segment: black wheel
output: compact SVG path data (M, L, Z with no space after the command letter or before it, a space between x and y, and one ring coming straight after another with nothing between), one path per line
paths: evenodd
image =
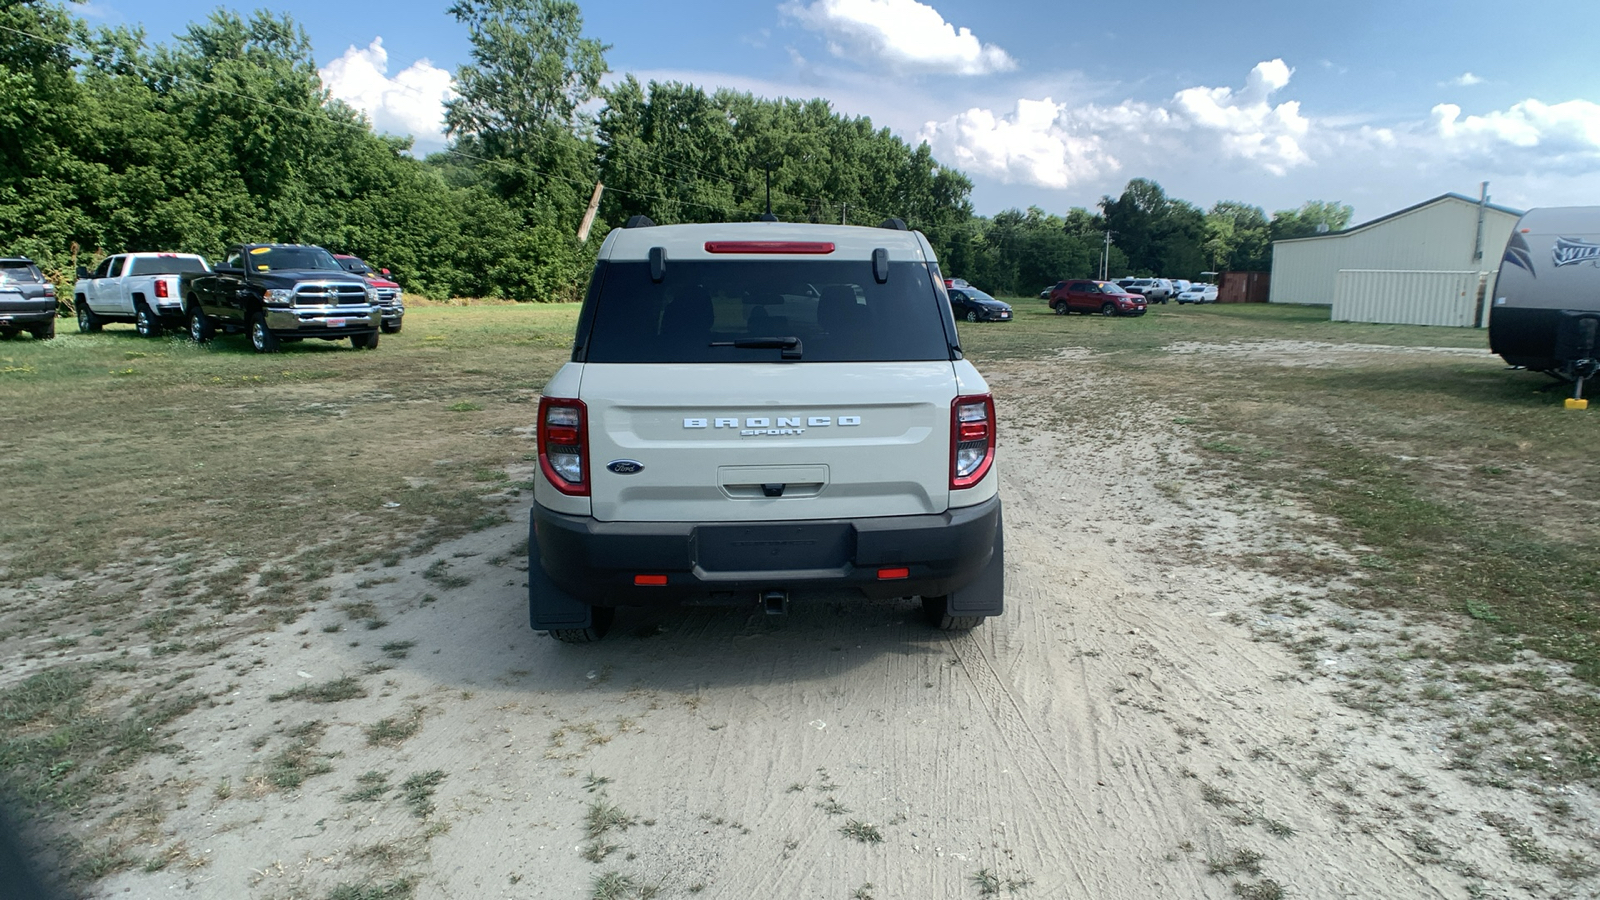
M352 346L357 349L365 349L369 350L377 348L379 343L379 331L373 331L362 334L355 335L351 337Z
M387 321L382 322L380 327L383 334L396 334L401 332L403 324L403 319L397 319L391 323Z
M213 325L204 314L197 302L191 299L188 310L188 329L190 339L196 343L204 343L210 340L214 333Z
M925 617L930 625L945 631L968 631L980 625L986 617L982 616L953 616L948 613L948 596L921 597Z
M280 346L278 337L272 333L267 325L264 313L258 311L252 314L249 321L249 336L252 347L257 353L267 354L278 352Z
M1102 316L1110 317L1115 316L1117 312L1116 305L1110 302L1107 302L1101 307L1100 312Z
M38 340L50 340L54 338L56 333L55 328L55 322L53 319L44 324L32 327L29 330L33 337Z
M160 337L164 330L161 320L148 308L147 304L140 302L135 310L135 322L137 333L146 338L153 338Z
M611 607L597 607L591 607L592 623L590 627L582 629L552 629L547 632L553 639L566 643L589 643L599 641L609 630L615 619L615 609Z
M86 298L80 295L75 300L77 324L80 333L91 333L100 332L103 328L104 321L89 308Z
M1057 315L1066 315L1069 311L1067 305L1063 302L1058 304L1053 304L1052 308Z
M965 317L966 321L974 323L979 321L979 314L975 311L969 311Z

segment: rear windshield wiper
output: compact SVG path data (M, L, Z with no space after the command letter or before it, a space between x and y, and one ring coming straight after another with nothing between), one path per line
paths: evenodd
M803 355L803 345L800 338L792 336L785 337L765 337L749 338L727 341L712 342L709 346L716 347L733 347L739 349L782 349L781 359L801 359Z

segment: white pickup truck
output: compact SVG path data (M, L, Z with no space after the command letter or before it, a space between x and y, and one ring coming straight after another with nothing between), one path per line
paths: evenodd
M167 253L129 253L110 256L101 262L92 273L81 266L74 290L74 303L80 332L88 333L100 331L107 322L127 322L134 323L140 335L158 337L165 329L165 320L180 320L185 316L180 288L180 276L185 273L209 273L211 269L204 258L193 254Z

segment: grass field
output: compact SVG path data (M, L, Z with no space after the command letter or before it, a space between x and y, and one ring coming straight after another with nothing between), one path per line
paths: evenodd
M208 699L185 690L186 672L200 660L236 654L244 672L247 638L331 601L320 579L360 563L396 564L464 532L506 521L534 466L531 432L539 389L568 355L575 306L418 306L375 353L312 341L259 357L237 336L199 348L176 336L146 341L122 325L97 334L0 343L0 479L6 498L0 529L0 764L13 795L38 808L82 810L104 802L118 770L160 748L159 727ZM1283 550L1248 563L1305 579L1350 583L1342 598L1354 608L1402 611L1449 627L1453 640L1410 646L1411 658L1470 668L1485 691L1503 686L1532 692L1532 706L1507 710L1497 733L1513 733L1522 721L1552 721L1571 751L1562 777L1600 783L1600 703L1595 692L1542 692L1535 656L1563 662L1587 685L1600 686L1595 548L1600 545L1600 413L1567 411L1540 375L1509 371L1483 352L1483 331L1329 323L1326 309L1253 306L1157 307L1138 320L1053 315L1036 299L1014 299L1016 322L960 326L966 351L979 365L1038 374L1076 366L1112 382L1130 403L1155 399L1196 454L1231 477L1241 503L1292 497L1318 516L1284 524ZM1056 428L1104 428L1110 413L1064 391L1032 414ZM1294 550L1297 539L1344 547L1349 565ZM106 863L83 849L68 850L88 877ZM350 623L380 627L368 610L349 608Z
M1019 314L1013 326L962 326L966 348L976 358L1039 358L1067 346L1093 351L1080 363L1114 374L1130 396L1161 397L1182 428L1193 429L1197 452L1229 472L1262 503L1279 494L1304 500L1323 517L1322 524L1297 524L1309 536L1341 545L1358 564L1352 570L1291 549L1257 563L1276 571L1318 579L1345 578L1360 586L1346 601L1359 607L1401 609L1436 617L1460 632L1448 646L1420 643L1407 652L1453 665L1491 664L1474 675L1483 685L1522 688L1539 697L1530 713L1559 726L1571 743L1572 770L1558 774L1600 784L1600 693L1539 692L1544 677L1521 651L1569 663L1577 678L1600 687L1600 459L1600 416L1562 408L1569 389L1535 373L1507 370L1497 357L1421 349L1486 350L1487 334L1479 330L1328 322L1326 309L1264 306L1158 306L1137 320L1053 315L1038 300L1011 299ZM1063 395L1056 411L1060 427L1094 427L1098 413ZM1363 354L1362 346L1420 348L1414 353Z

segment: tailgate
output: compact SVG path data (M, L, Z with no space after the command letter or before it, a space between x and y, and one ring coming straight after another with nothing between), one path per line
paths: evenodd
M54 312L57 306L55 298L43 296L29 298L19 291L0 289L0 313L9 315Z
M588 409L593 516L602 521L734 522L943 513L949 502L950 406L957 389L951 362L633 365L586 364L579 392Z

